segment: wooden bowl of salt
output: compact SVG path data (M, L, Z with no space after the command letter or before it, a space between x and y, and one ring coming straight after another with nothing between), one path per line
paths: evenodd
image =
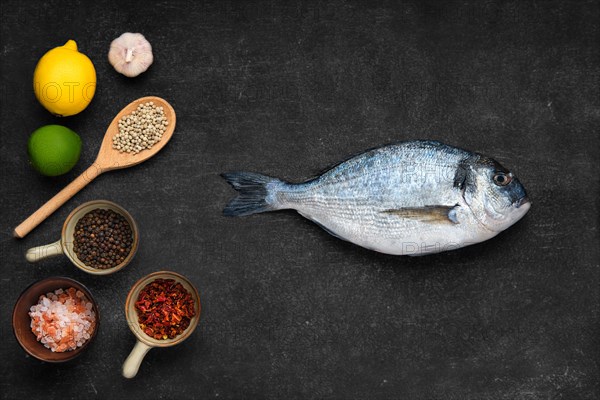
M98 306L91 293L82 283L67 277L50 277L34 283L24 290L14 306L12 318L13 331L17 340L21 346L29 355L42 361L56 363L64 362L74 359L87 349L93 341L99 326L99 319ZM71 303L66 305L46 300L45 304L40 304L40 296L48 297L50 293L54 294L58 289L61 299L68 299L67 292L71 287L75 304L81 303L81 308L72 307ZM39 322L35 324L37 330L37 334L33 331L32 320ZM59 314L52 318L54 310ZM44 338L46 346L38 338ZM33 317L29 314L34 310ZM94 320L90 325L89 320ZM41 324L43 329L39 329Z

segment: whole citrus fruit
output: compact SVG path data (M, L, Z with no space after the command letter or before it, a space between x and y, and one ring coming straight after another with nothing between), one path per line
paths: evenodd
M81 139L75 132L66 127L58 125L47 125L38 129L32 133L28 141L28 153L30 161L33 167L42 174L48 176L57 176L65 173L72 169L79 159L81 148Z
M85 54L78 52L76 41L70 40L63 46L57 47L49 51L39 60L34 72L33 82L35 95L39 102L49 111L58 116L71 116L83 111L91 101L94 95L96 86L96 71L91 61Z

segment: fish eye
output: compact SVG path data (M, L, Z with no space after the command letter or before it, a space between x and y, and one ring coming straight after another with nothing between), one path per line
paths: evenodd
M505 186L509 184L512 180L511 176L501 172L497 173L493 176L494 183L499 186Z

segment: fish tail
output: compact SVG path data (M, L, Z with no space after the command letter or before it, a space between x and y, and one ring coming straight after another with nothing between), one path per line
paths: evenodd
M260 174L248 172L234 172L221 174L221 176L238 192L238 196L231 200L223 210L224 216L243 216L275 210L279 209L276 198L272 195L275 193L275 187L283 183L281 180Z

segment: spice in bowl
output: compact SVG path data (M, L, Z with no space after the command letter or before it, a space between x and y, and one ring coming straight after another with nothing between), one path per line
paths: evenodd
M172 339L184 332L189 325L191 320L195 315L194 299L190 293L184 288L182 284L173 279L163 279L159 278L145 286L140 292L137 300L134 305L138 315L138 321L145 334L155 339L160 340Z
M107 269L112 268L122 263L130 253L133 245L133 233L131 227L125 217L115 211L108 209L95 209L85 214L77 223L74 232L74 237L73 250L81 262L83 262L86 266L98 269Z
M153 101L140 104L132 113L124 116L119 120L118 125L119 132L113 138L113 148L122 153L124 152L136 154L143 150L152 148L153 145L160 141L169 123L165 115L163 107L155 105Z
M96 316L93 310L93 305L82 292L72 287L66 290L58 289L45 295L40 296L38 303L30 308L29 316L31 317L31 329L38 341L53 352L62 352L75 350L91 338L96 326Z

